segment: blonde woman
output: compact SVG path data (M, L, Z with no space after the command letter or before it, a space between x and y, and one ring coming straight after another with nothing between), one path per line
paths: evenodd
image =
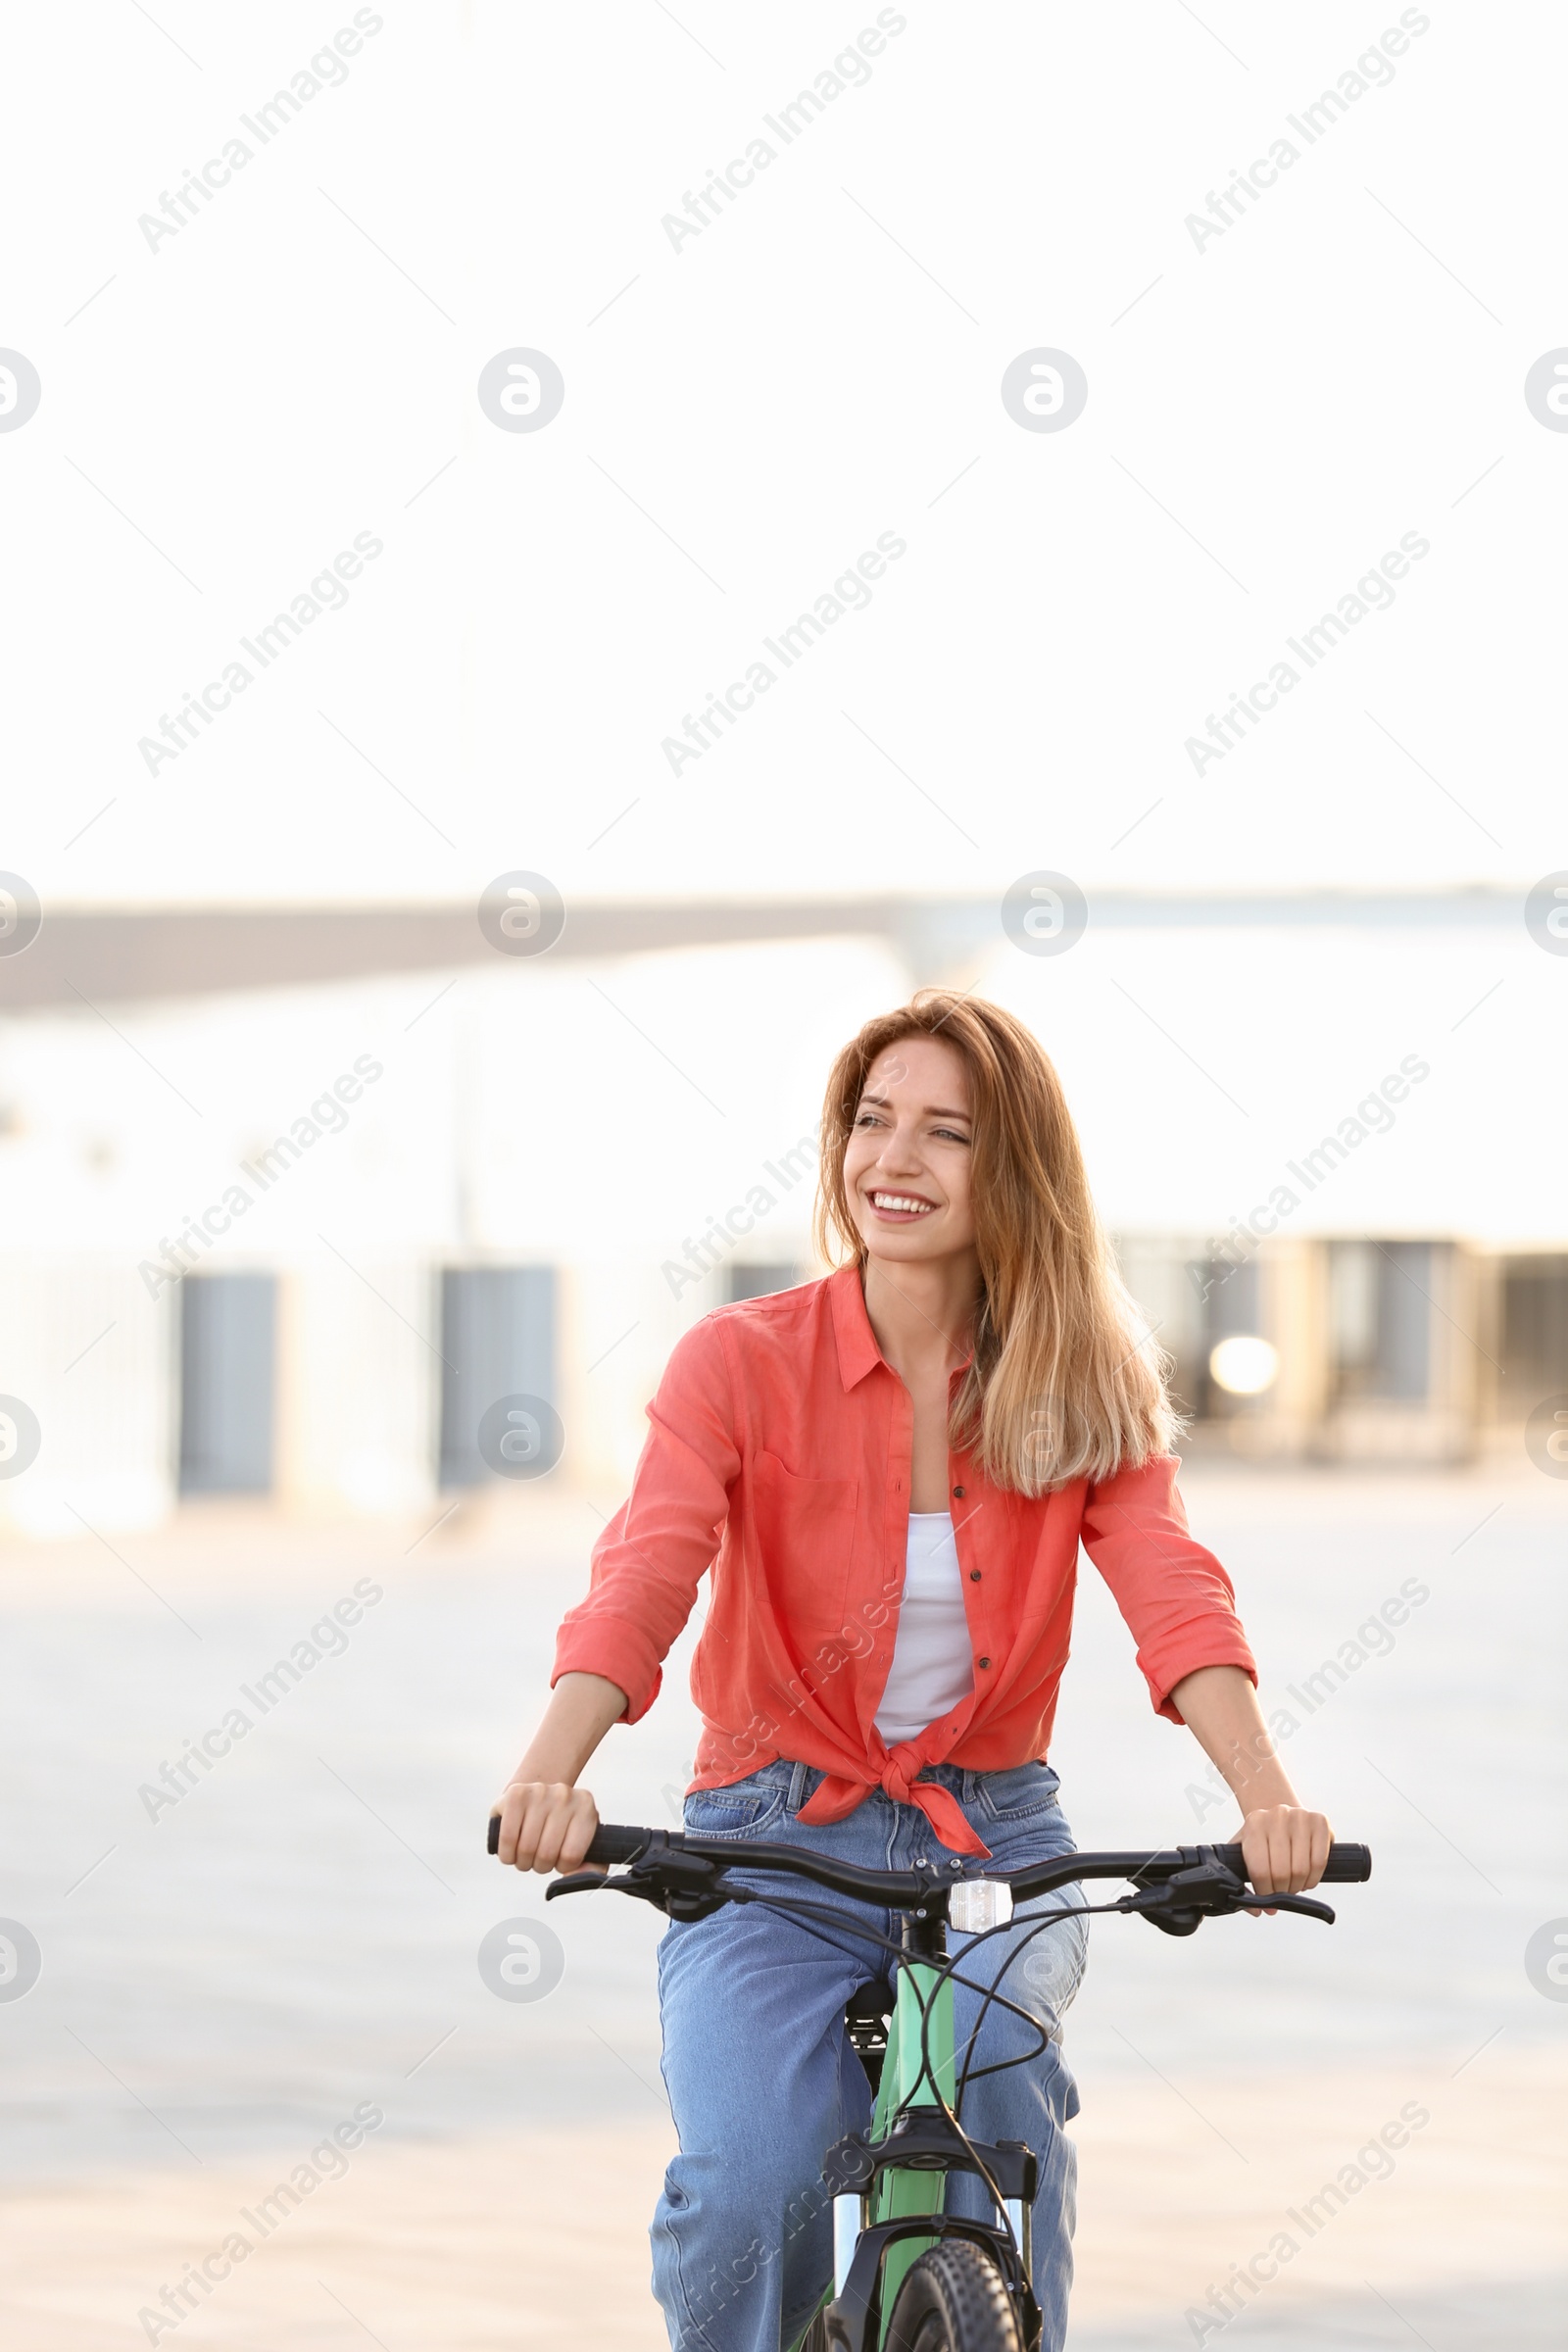
M1088 1191L1079 1144L1053 1065L1021 1022L987 1003L931 990L863 1027L834 1063L823 1115L819 1241L841 1267L823 1281L710 1313L671 1353L630 1496L596 1547L591 1592L562 1625L552 1701L501 1802L501 1857L522 1869L570 1871L584 1856L598 1814L579 1778L613 1721L638 1719L657 1696L662 1663L709 1572L711 1597L691 1679L704 1726L684 1820L702 1834L796 1842L877 1868L908 1868L918 1856L990 1855L1006 1871L1073 1848L1048 1755L1081 1544L1115 1594L1156 1711L1193 1732L1238 1796L1247 1866L1260 1893L1316 1885L1332 1836L1326 1819L1299 1806L1261 1723L1253 1665L1223 1568L1186 1528L1161 1364L1118 1280ZM869 2120L868 2084L844 2031L847 1998L885 1973L885 1955L857 1929L896 1925L845 1900L809 1924L750 1904L670 1927L660 1947L664 2074L680 2139L653 2224L654 2285L679 2352L780 2352L806 2326L831 2271L829 2209L817 2177L827 2144ZM1032 2240L1046 2352L1059 2352L1071 2271L1076 2093L1059 2049L1060 2022L1084 1968L1084 1924L1071 1918L1038 1936L1004 1988L1052 2034L1043 2051L1020 2018L958 1988L959 2048L976 2035L963 2121L977 2136L1027 2140L1041 2160ZM992 1983L1009 1954L1005 1935L976 1947L975 1981ZM986 2214L981 2183L956 2177L949 2197Z

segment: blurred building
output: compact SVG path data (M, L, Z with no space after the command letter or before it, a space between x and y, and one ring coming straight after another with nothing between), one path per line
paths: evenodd
M305 1513L408 1515L500 1476L551 1475L597 1490L624 1481L641 1443L644 1405L676 1336L708 1308L808 1276L820 1085L843 1037L921 980L959 971L1030 1017L1062 1065L1130 1287L1174 1364L1194 1448L1292 1461L1462 1461L1568 1385L1568 1204L1521 1180L1511 1223L1487 1207L1494 1178L1451 1142L1476 1124L1462 1075L1444 1066L1395 1141L1377 1138L1379 1196L1355 1167L1256 1237L1231 1210L1261 1145L1217 1129L1184 1153L1152 1151L1136 1024L1106 1064L1103 991L1086 940L1070 971L997 949L995 910L866 904L794 912L691 915L579 925L575 953L518 964L491 951L469 912L400 926L318 910L277 919L168 918L162 934L56 924L53 956L0 969L0 1523L36 1536L152 1524L190 1498L248 1495ZM1334 1058L1292 1072L1290 1102L1335 1101L1347 1088ZM1116 985L1132 1001L1156 984L1140 976L1138 934L1117 949ZM1453 964L1436 925L1431 941L1397 943L1403 982L1418 951ZM1171 1059L1156 1021L1149 1072Z

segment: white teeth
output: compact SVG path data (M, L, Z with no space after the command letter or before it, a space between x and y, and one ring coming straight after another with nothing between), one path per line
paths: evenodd
M873 1204L884 1210L925 1213L929 1210L930 1203L904 1197L880 1192L872 1195Z

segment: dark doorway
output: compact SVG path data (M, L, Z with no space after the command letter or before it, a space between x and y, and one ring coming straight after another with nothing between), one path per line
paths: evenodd
M180 1428L178 1484L181 1494L258 1494L270 1492L273 1483L276 1279L270 1273L187 1275L181 1286Z
M1199 1421L1227 1419L1255 1408L1255 1398L1227 1392L1213 1377L1209 1363L1215 1348L1228 1338L1262 1337L1260 1269L1255 1256L1239 1260L1216 1259L1189 1261L1186 1273L1198 1302L1196 1361L1177 1363L1176 1386L1181 1398Z
M442 1488L466 1488L480 1484L492 1475L478 1448L478 1429L482 1415L503 1396L520 1394L556 1403L556 1270L548 1267L503 1267L449 1268L442 1272L441 1315L442 1392L439 1475Z
M1525 1420L1544 1398L1568 1390L1568 1254L1519 1256L1504 1261L1502 1315L1502 1376L1498 1391L1499 1411L1504 1419Z
M1333 1243L1330 1263L1330 1333L1336 1392L1341 1400L1371 1399L1416 1402L1427 1399L1431 1383L1431 1326L1435 1248L1429 1243L1361 1240Z

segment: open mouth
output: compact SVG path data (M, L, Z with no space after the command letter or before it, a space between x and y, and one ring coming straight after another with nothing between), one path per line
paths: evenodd
M874 1213L883 1221L891 1223L911 1223L934 1211L935 1204L915 1195L896 1191L877 1189L866 1196Z

